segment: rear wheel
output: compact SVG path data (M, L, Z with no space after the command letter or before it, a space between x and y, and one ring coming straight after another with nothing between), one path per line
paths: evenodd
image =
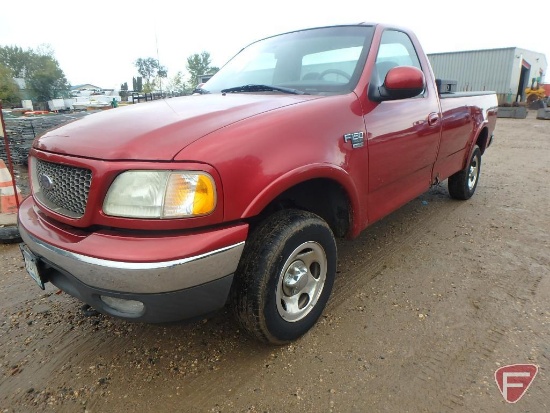
M321 314L329 298L336 271L336 243L332 232L326 222L313 213L297 210L284 210L276 213L269 217L254 231L246 245L235 278L232 291L232 303L235 315L242 326L251 334L262 341L275 344L281 344L297 339L311 329Z
M481 152L477 144L474 148L471 158L466 168L450 176L448 180L448 188L451 197L455 199L466 200L472 197L476 189L479 178L481 166Z

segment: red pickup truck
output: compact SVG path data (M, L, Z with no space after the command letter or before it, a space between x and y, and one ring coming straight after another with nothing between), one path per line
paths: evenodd
M46 281L104 313L134 321L159 322L199 317L229 304L242 326L260 340L276 344L297 339L315 324L329 298L336 271L337 255L335 237L355 238L366 227L428 190L430 186L447 179L450 197L464 200L472 197L478 183L482 155L492 142L498 100L493 92L453 93L451 82L436 82L427 58L413 33L401 28L377 24L354 24L294 31L260 40L243 49L199 90L200 94L109 110L74 121L36 139L28 159L33 194L22 203L18 214L22 253L29 273L43 289Z

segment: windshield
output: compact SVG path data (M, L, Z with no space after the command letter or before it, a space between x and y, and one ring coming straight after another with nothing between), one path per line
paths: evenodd
M371 43L373 26L336 26L325 28L311 29L283 34L258 41L245 48L232 59L202 87L204 93L218 93L227 89L243 93L260 92L285 93L284 88L292 89L309 94L322 94L349 93L354 89L360 76ZM272 86L279 89L267 90L266 86ZM254 85L261 85L261 88L250 88Z

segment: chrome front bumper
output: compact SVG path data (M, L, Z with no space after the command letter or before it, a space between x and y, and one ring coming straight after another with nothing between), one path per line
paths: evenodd
M29 196L20 206L18 214L18 225L23 244L25 263L29 262L30 273L41 287L48 281L70 295L90 305L100 312L131 321L146 322L167 322L197 318L218 310L226 304L232 286L233 278L243 251L249 228L247 223L238 223L199 230L162 232L158 231L115 231L104 229L91 232L58 224L40 212Z
M20 233L23 241L33 253L55 267L73 276L79 281L88 286L115 292L143 294L161 293L182 290L220 279L236 271L245 243L241 242L203 254L181 259L161 262L141 262L137 263L106 260L63 250L38 239L26 231L24 227L20 225Z

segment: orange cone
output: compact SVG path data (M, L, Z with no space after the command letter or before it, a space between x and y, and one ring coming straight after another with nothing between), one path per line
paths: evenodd
M10 173L3 160L0 159L0 214L11 213L16 213L17 211L18 200L21 201L22 197L19 188L17 187L17 200L15 193L13 186L11 173Z

